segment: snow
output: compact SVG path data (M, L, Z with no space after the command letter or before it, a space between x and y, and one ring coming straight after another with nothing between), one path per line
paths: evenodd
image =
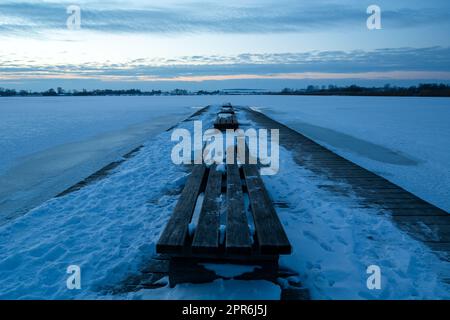
M207 269L214 271L217 275L228 278L236 277L241 275L245 273L250 273L254 271L258 266L241 265L229 264L223 264L203 263L205 264L200 264L202 265Z
M227 119L232 117L232 114L228 113L220 113L216 116L220 117L218 118Z
M373 209L357 208L358 201L324 191L317 186L328 182L320 179L304 178L310 173L296 165L288 151L281 147L281 158L280 173L273 176L263 176L273 200L288 203L288 208L276 208L294 249L292 256L283 256L280 261L280 265L296 270L301 276L302 283L309 288L313 299L419 299L450 298L450 287L442 282L440 276L448 267L448 263L441 261L423 244L411 238L396 227L388 215L384 215ZM379 265L382 273L382 290L369 290L366 286L367 275L366 270L369 265Z
M129 275L138 275L141 267L146 265L154 252L155 244L173 210L181 188L186 179L187 171L181 166L173 165L170 158L171 152L170 132L162 132L145 141L144 146L135 156L120 164L106 177L66 196L49 200L28 213L0 226L0 299L189 299L279 299L281 287L266 281L218 280L202 285L182 284L170 289L166 279L162 279L163 288L112 296L104 289L112 287L118 288ZM387 213L371 208L361 208L357 198L334 194L318 186L335 182L312 177L307 169L297 166L288 150L280 149L280 173L263 178L273 201L287 205L276 209L294 249L293 255L281 257L280 264L298 272L302 284L308 288L314 299L450 299L450 287L441 280L448 270L448 263L440 260L422 243L411 238L394 225ZM398 144L399 158L392 154L393 159L422 159L415 148L403 144L414 138L407 136L409 125L399 121L395 131L388 121L385 131L379 133L386 141L379 144L387 148ZM414 178L408 179L404 172L428 171L430 175L423 184L427 187L436 186L438 167L421 161L414 165L388 163L385 168L399 168L391 177L404 178L403 183L414 185ZM433 155L439 165L448 159L440 150L440 136L435 137L435 151L425 143L437 129L431 125L420 143L421 134L415 136L416 143L424 148L423 155ZM66 285L68 265L80 265L82 274L81 290L67 290ZM382 290L368 290L366 268L370 265L379 265L382 273ZM219 274L232 275L246 272L238 266L209 265L205 266ZM332 118L326 111L306 108L301 121L317 121L326 115ZM428 117L444 117L447 111L445 99L424 99L434 105L437 115ZM352 108L342 111L353 115L346 133L361 127L358 123L358 112ZM410 112L425 115L429 112L413 99ZM209 113L200 117L206 120L203 128L211 126L216 111L214 107ZM366 127L364 139L375 138L375 130ZM284 117L282 110L266 109L274 117ZM255 103L262 97L229 97L244 102L252 98ZM296 103L309 101L300 99L278 100L291 102L291 111ZM266 107L275 101L265 97L261 105ZM446 120L433 119L438 129ZM359 155L360 161L381 162ZM192 129L192 123L184 122L179 126ZM356 151L342 151L357 159ZM292 112L291 119L298 116L296 112ZM448 131L442 130L440 135L445 136ZM418 126L418 132L427 131ZM333 126L333 120L326 120ZM441 173L444 181L447 175ZM250 125L250 119L244 119Z
M411 192L445 210L450 211L450 157L450 98L394 97L316 97L300 96L296 97L256 96L254 97L241 97L235 100L244 105L252 106L273 118L306 135L350 160L381 175Z
M96 298L109 299L115 298L188 299L204 298L213 299L246 299L253 297L260 299L279 299L280 287L266 281L224 281L219 279L210 284L198 285L178 285L174 290L167 287L155 290L144 290L126 295L112 296L106 293L105 288L120 287L123 280L131 274L138 274L140 269L154 253L155 244L175 205L177 196L169 192L178 187L185 179L186 173L182 167L173 165L170 159L171 149L170 132L164 132L146 143L144 147L132 158L118 166L111 175L78 191L50 200L28 213L0 227L0 299L92 299ZM67 290L66 285L66 270L68 265L80 265L82 275L81 290Z
M74 193L50 200L28 213L0 227L0 298L17 299L45 298L50 299L91 298L98 297L105 286L118 286L126 276L137 272L139 267L154 254L154 246L159 235L173 210L177 195L173 195L173 189L179 185L180 178L187 174L182 167L173 165L170 158L171 151L170 132L164 132L146 143L144 147L135 156L117 167L111 175ZM67 277L66 268L70 265L80 265L82 274L82 291L68 291L64 282Z
M219 242L220 244L224 244L225 240L226 225L221 224L219 227Z
M279 299L281 291L280 287L268 281L255 281L229 280L217 279L211 283L191 285L192 284L180 284L172 289L165 287L161 289L151 290L142 290L136 293L129 294L126 298L134 299L189 300L247 300L250 298L256 300L275 300Z
M195 207L191 221L189 225L188 226L188 232L190 237L192 237L194 234L197 227L200 216L200 214L204 199L204 192L200 193L197 199Z
M442 280L448 277L448 263L439 259L422 243L415 240L397 228L387 213L371 208L360 208L358 198L331 193L318 187L327 184L335 184L335 182L313 177L313 173L306 169L297 165L289 151L280 146L280 172L272 176L262 176L273 202L288 204L276 209L294 250L291 256L281 256L280 265L298 271L303 284L309 288L312 299L450 299L450 286ZM366 270L369 265L380 266L382 274L382 290L369 290L366 285L367 275ZM258 127L252 122L251 127Z

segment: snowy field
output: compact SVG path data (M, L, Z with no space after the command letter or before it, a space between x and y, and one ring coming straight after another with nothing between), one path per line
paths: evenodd
M354 161L372 167L392 180L403 179L400 184L423 196L439 191L444 195L449 190L432 190L449 181L444 166L449 167L448 144L449 99L399 99L381 98L384 104L373 103L377 98L253 97L228 97L169 97L141 98L123 97L124 104L116 107L116 113L107 113L108 102L96 113L98 117L105 113L111 116L109 129L98 125L95 119L73 126L60 124L65 113L46 125L56 131L45 136L45 127L41 128L43 135L23 134L21 141L12 124L1 142L8 141L8 133L23 149L22 156L31 158L36 154L58 146L45 144L49 136L58 139L60 146L70 148L73 143L89 141L95 145L102 134L124 134L128 127L151 121L156 113L149 112L146 119L147 105L158 109L161 126L153 128L142 149L132 158L120 165L106 178L63 197L47 201L28 213L0 226L0 299L23 299L42 298L53 299L90 298L171 299L196 298L225 299L229 298L272 299L279 297L280 287L266 281L217 281L202 285L181 285L172 290L167 287L111 296L110 289L120 289L127 276L137 275L154 252L154 246L175 205L178 196L172 193L183 185L187 173L181 167L173 165L170 159L171 148L170 133L163 131L195 110L190 108L228 101L238 104L259 107L273 117L286 122L293 127L348 156ZM264 178L273 200L289 203L289 208L277 208L278 213L294 249L293 255L281 258L281 264L297 271L315 299L403 299L450 298L450 290L437 275L448 270L448 265L438 259L421 243L400 232L388 218L370 209L355 209L354 199L339 197L317 187L327 181L304 178L306 169L296 166L288 150L281 149L280 174ZM376 292L367 290L365 268L371 264L379 264L383 271L383 290ZM71 291L66 288L66 267L73 264L80 265L82 272L82 289ZM139 100L141 110L123 124L120 118L126 118L124 110L131 104L127 99ZM28 137L36 137L35 146L41 140L41 149L25 150ZM9 170L23 161L19 155L9 162ZM15 100L0 100L2 109L8 101L13 109ZM448 203L446 198L439 197L433 202ZM211 123L212 115L204 115L206 122ZM423 176L422 187L417 180L419 173ZM231 267L232 274L239 274L239 269ZM188 127L190 123L182 123L180 127ZM93 107L86 103L86 111ZM66 131L70 139L62 136ZM50 115L55 106L47 111ZM377 148L374 153L369 147ZM139 135L138 142L144 137Z

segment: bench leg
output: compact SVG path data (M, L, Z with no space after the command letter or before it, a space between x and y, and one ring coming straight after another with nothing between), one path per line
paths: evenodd
M199 261L195 259L183 258L173 258L170 260L169 273L169 286L172 288L178 284L185 283L194 283L198 284L211 282L219 278L214 271L207 269L198 263Z
M218 275L212 270L205 268L201 263L225 264L248 265L254 265L256 270L232 277L233 279L240 280L266 280L276 282L277 277L279 277L279 273L278 258L272 260L256 261L241 261L237 260L233 262L229 260L207 259L185 258L174 257L170 259L169 272L169 286L172 288L181 283L192 283L197 284L213 282L214 280L225 277Z

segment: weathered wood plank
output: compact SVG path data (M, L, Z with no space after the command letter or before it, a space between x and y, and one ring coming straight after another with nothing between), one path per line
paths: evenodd
M379 177L372 173L365 171L367 172L356 171L352 172L340 170L328 170L324 171L331 177L336 178L349 178L347 177L356 178L368 179L374 180L378 179L380 181L386 181L379 178L381 177Z
M244 206L244 199L238 165L234 164L229 164L227 167L227 210L226 233L226 251L230 253L239 253L246 254L251 252L252 242L250 236L250 232Z
M213 254L218 252L219 248L219 236L220 214L220 210L221 204L220 200L222 179L222 172L217 171L217 166L213 165L210 169L204 197L202 209L201 209L198 223L192 244L192 253L209 253Z
M291 254L291 246L282 225L272 204L259 173L257 165L244 165L243 169L253 215L256 232L256 237L262 254Z
M419 200L409 197L402 197L404 198L398 197L385 197L381 195L377 197L365 197L360 200L365 203L370 203L382 205L394 205L399 204L403 205L414 206L417 208L426 208L435 207L424 201Z
M435 207L425 208L400 208L402 207L394 208L385 208L388 206L383 206L384 209L390 211L392 214L392 216L405 216L403 215L410 216L414 216L412 215L421 216L441 216L447 218L449 217L449 214L448 214L444 211L440 209Z
M426 225L450 225L450 220L448 217L444 216L422 215L423 216L413 215L397 215L392 217L397 223L406 224L415 224L422 223Z
M365 187L354 185L350 186L359 193L364 194L372 195L381 194L387 194L410 195L414 197L417 197L403 189L399 188L391 189L393 188L386 188L382 186L375 185L373 186Z
M188 231L188 226L191 220L195 207L197 198L200 192L203 179L206 172L206 167L203 165L194 165L192 172L188 179L175 208L173 213L162 234L156 246L156 251L159 253L179 253L183 252Z
M446 213L441 211L435 207L429 204L425 203L413 202L409 202L405 199L398 201L389 201L389 199L375 201L366 199L362 201L363 203L370 204L386 209L401 209L410 210L412 209L416 211L423 211L424 213L433 212L442 212L444 216Z
M444 225L427 225L423 223L399 223L400 228L412 234L420 240L430 242L450 242L450 224Z

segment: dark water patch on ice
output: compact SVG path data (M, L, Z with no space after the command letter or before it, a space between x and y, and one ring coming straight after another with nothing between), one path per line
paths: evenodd
M47 200L57 195L67 194L103 177L115 167L128 157L151 136L164 131L171 117L156 119L150 123L143 123L131 126L125 130L99 135L84 141L69 143L47 149L20 159L17 164L0 176L0 226L22 215Z
M302 122L293 122L287 124L292 128L304 134L314 140L323 142L330 146L340 150L349 151L360 155L370 159L384 163L397 165L412 166L418 165L421 161L399 151L392 150L388 148L347 134L331 129L323 127Z
M120 160L112 162L101 169L97 171L83 180L79 182L62 192L55 197L61 197L81 189L86 186L92 183L100 180L109 175L112 170L113 170L126 160L130 158L140 150L144 146L140 145L142 146L137 147L126 154Z
M4 173L0 177L0 226L23 215L45 201L53 197L66 195L105 177L123 162L139 151L145 141L154 135L166 130L168 125L175 122L174 128L182 121L191 120L206 112L210 107L209 106L201 108L187 118L183 115L172 115L156 116L152 121L132 125L122 130L98 135L83 141L67 143L38 152L17 160L17 164Z

